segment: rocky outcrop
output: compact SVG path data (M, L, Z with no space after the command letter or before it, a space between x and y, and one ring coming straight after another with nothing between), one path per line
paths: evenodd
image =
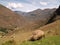
M59 8L55 11L56 15L60 15L60 5Z
M45 37L45 35L44 31L40 30L35 30L32 34L29 40L32 41L38 40L42 38L43 37Z
M55 10L57 11L53 11L55 12L51 14L54 16L51 17L47 24L48 24L60 19L60 6Z

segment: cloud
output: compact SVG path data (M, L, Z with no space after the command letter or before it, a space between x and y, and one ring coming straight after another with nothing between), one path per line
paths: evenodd
M48 5L48 2L40 2L41 5L46 5L44 6Z
M24 7L15 9L14 10L20 11L29 12L34 10L38 8L39 7L34 6L30 4L25 3L21 3L25 6Z
M9 2L7 6L6 7L14 11L20 11L27 12L37 9L37 7L31 4L27 3L19 3L13 2Z
M11 8L15 9L13 8L18 8L25 7L20 3L9 2L7 6L7 7L11 9Z
M53 0L9 0L7 1L3 1L1 2L0 0L0 3L2 3L7 7L14 11L22 11L27 12L35 10L39 8L41 9L50 8L59 7L55 5L59 5L60 3L56 3L59 1Z

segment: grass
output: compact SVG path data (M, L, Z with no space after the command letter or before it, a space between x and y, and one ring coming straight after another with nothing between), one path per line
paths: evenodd
M40 29L46 32L50 31L51 32L46 34L50 36L51 35L60 35L60 20L58 20L52 23L39 28Z
M53 37L48 37L37 41L31 42L33 41L24 41L19 45L60 45L60 36L51 36Z
M43 39L42 40L38 40L38 41L31 42L31 41L24 41L26 39L31 35L32 31L28 31L28 32L27 31L25 32L25 31L20 32L20 31L19 32L12 35L13 39L15 40L18 45L60 45L60 20L57 21L53 23L49 24L38 29L44 30L43 31L48 32L46 33L46 38ZM9 43L9 42L5 42L5 40L8 40L12 38L9 36L6 39L5 38L3 38L0 40L2 42L4 41L5 42L4 45L9 45L9 44L12 45L12 43ZM50 33L48 33L50 31ZM58 36L56 36L57 34ZM37 29L37 30L39 30ZM1 40L2 40L2 41ZM23 41L23 42L22 41ZM21 43L22 42L22 43ZM19 44L18 43L19 43Z
M15 41L14 40L10 40L8 41L7 41L1 45L16 45Z

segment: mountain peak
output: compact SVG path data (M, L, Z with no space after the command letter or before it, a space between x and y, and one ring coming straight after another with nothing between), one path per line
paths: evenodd
M60 4L57 10L56 9L56 14L59 15L60 15Z

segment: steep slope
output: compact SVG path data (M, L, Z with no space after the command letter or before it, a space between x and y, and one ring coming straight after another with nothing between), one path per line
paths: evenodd
M55 21L60 19L60 6L55 10L57 11L54 11L53 15L48 22L49 23L51 23Z
M40 10L42 9L38 9L31 12L26 13L29 15L25 16L30 20L32 21L40 19L40 20L49 19L52 17L52 13L57 9L48 9Z
M0 6L0 31L3 31L4 33L4 30L8 30L10 32L9 30L13 30L12 31L16 29L17 28L24 29L22 28L27 28L28 26L27 25L28 23L25 18L21 15L19 15L7 8L1 5Z
M34 29L40 28L39 27L49 23L50 20L53 16L54 11L57 9L54 8L52 9L43 9L45 10L38 9L31 12L24 13L22 12L17 11L16 13L21 14L19 13L23 14L23 15L27 20Z
M57 10L56 10L54 14L56 15L56 19L54 20L59 20L60 18L60 5Z
M58 15L60 15L60 5L59 8L54 12Z
M60 35L60 20L58 20L50 24L44 26L39 28L40 29L44 31L47 32L47 35L51 36L50 35ZM49 35L49 34L51 34Z
M31 23L34 28L35 25L35 28L39 28L39 27L44 25L47 24L47 23L53 15L53 12L57 9L53 8L55 9L43 9L45 10L38 9L31 12L28 12L26 16L25 16L30 23Z
M47 31L48 36L49 34L56 35L60 35L60 5L59 8L58 7L54 13L53 12L53 16L50 21L49 19L50 22L51 20L55 22L52 22L54 23L48 24L47 25L40 28L41 29L45 31Z

